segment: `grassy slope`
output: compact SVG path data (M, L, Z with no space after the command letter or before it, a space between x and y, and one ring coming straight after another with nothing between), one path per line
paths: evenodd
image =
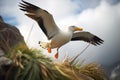
M34 49L33 51L31 48L31 50L19 48L14 49L7 57L12 59L13 61L13 63L8 70L6 76L5 75L6 80L107 80L104 73L103 69L98 65L93 63L83 66L80 63L79 65L73 64L76 62L72 62L71 64L71 59L67 59L62 63L55 63L49 58L42 54L42 52Z

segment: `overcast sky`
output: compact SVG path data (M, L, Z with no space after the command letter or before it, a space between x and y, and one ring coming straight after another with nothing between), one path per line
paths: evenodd
M73 25L80 26L86 31L88 31L98 36L105 41L104 44L96 47L91 45L81 56L80 58L82 59L87 58L87 61L95 61L99 62L103 64L109 65L117 61L120 61L120 31L119 33L120 27L120 0L25 0L42 8L48 11L52 14L53 14L56 24L58 25L60 29L64 30L67 29L68 26ZM24 12L20 11L19 8L19 2L22 2L19 0L0 0L0 15L4 18L5 22L9 23L16 26L20 31L24 37L27 43L30 47L37 48L41 49L38 44L38 41L43 41L47 40L44 34L41 30L36 22L24 15ZM58 58L60 59L64 58L65 54L72 56L76 55L82 51L88 44L84 42L71 42L60 48L59 53L60 57ZM34 26L30 37L28 41L27 40L28 35L32 25ZM55 49L52 54L49 55L51 56L52 58L55 53ZM42 50L45 51L43 52L47 54L47 52L46 50Z

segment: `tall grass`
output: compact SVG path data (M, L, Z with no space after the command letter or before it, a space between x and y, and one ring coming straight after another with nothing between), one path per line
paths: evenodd
M80 65L82 64L77 65L73 64L77 62L74 61L71 65L71 59L67 59L62 62L64 63L55 63L49 58L42 54L42 52L38 50L34 49L29 49L15 48L7 57L13 60L13 63L8 70L6 75L5 76L5 80L107 80L103 70L101 67L96 64L93 64L93 63L83 66Z

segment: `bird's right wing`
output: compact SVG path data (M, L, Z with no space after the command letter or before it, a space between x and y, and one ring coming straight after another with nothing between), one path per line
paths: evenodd
M89 32L88 32L82 31L84 32L77 32L73 33L73 35L71 41L76 41L80 40L90 43L94 45L99 45L103 43L104 41L98 37L94 35Z
M19 3L21 4L19 5L21 10L26 12L26 14L24 14L38 22L39 25L42 30L49 40L50 39L59 31L59 29L55 23L55 22L52 15L48 12L47 11L40 8L39 7L27 2L22 0L23 3Z

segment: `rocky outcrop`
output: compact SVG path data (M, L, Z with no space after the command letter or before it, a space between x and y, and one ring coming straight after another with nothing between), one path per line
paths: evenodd
M4 22L2 17L0 15L0 22Z
M25 45L26 47L27 49L27 47L24 41L23 36L22 36L17 28L4 22L3 21L1 17L0 24L0 47L6 54L13 49L13 47L20 45Z
M6 55L7 54L8 54L17 47L24 47L24 49L28 49L28 48L25 42L23 37L19 31L16 27L11 25L4 22L1 16L0 17L0 80L3 80L3 75L5 74L5 70L3 69L4 67L2 66L7 66L11 64L12 62L13 61L5 57Z

